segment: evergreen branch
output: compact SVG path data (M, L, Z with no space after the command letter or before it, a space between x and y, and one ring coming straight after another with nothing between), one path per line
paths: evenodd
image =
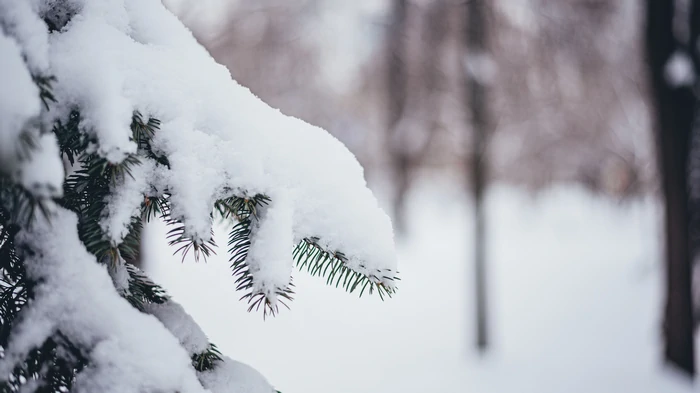
M58 332L53 337L46 340L42 346L31 351L21 364L15 367L9 376L5 376L0 384L0 392L17 392L29 383L33 383L36 392L57 393L62 393L70 391L76 375L85 365L86 361L75 346L74 346ZM33 296L32 293L33 283L27 279L24 265L15 247L14 238L20 227L10 221L10 215L5 208L4 204L0 204L0 350L4 351L8 344L11 332L19 313Z
M223 360L221 352L218 349L215 344L210 343L208 347L203 352L196 354L192 355L192 364L196 371L201 372L213 370L217 363Z
M80 238L90 252L97 257L98 261L105 263L115 263L118 259L119 248L107 239L100 225L100 221L107 206L107 199L113 186L122 182L126 176L132 176L131 168L141 163L136 155L129 156L119 164L113 164L105 159L94 154L83 153L79 160L81 167L64 180L64 197L59 201L64 207L77 213L79 220L78 230Z
M26 304L30 295L30 285L26 278L25 269L23 264L15 249L14 238L19 229L18 225L11 224L9 220L9 215L0 205L0 347L6 347L14 320L18 314Z
M137 267L130 264L125 264L129 278L129 289L125 297L130 304L141 312L145 312L145 304L162 304L170 300L169 296L163 288L152 281ZM222 360L222 354L214 344L210 343L205 351L192 355L192 365L198 372L212 370L217 363Z
M149 303L162 304L169 300L169 297L164 289L160 286L154 283L139 269L133 265L129 264L126 264L126 268L129 276L128 280L129 284L129 290L125 297L128 302L134 307L143 312L144 310L144 305Z
M140 257L141 236L143 225L142 221L140 217L132 217L131 221L128 228L129 230L118 247L121 257L128 261L134 261Z
M0 393L23 391L24 386L32 386L35 393L64 393L70 391L77 375L86 365L87 361L78 348L71 344L61 332L57 332L54 336L46 340L41 346L30 351L22 364L15 367L12 372L0 385Z
M166 194L160 197L144 197L144 201L141 208L142 215L141 213L142 218L149 222L154 218L158 217L163 218L166 222L169 217L169 203L168 199L170 195Z
M194 239L186 233L186 229L184 223L171 215L171 211L169 197L169 193L159 197L146 197L141 208L141 216L148 222L154 217L159 216L167 225L172 227L167 234L168 245L178 247L174 254L182 253L182 262L191 250L197 263L201 258L205 260L213 254L216 254L214 250L216 244L213 238L213 230L212 228L210 239L206 241L200 241Z
M151 145L151 141L154 136L156 131L160 129L161 122L157 119L151 118L144 122L141 112L135 111L132 117L131 129L132 131L132 139L137 143L139 151L144 153L149 158L154 160L159 164L170 168L170 164L166 156L162 155L158 155L154 153Z
M42 214L48 220L50 216L49 201L43 198L37 198L29 191L20 185L14 182L8 177L0 174L0 204L5 210L8 222L24 227L30 223L38 212Z
M53 93L51 84L57 80L54 76L45 76L33 75L32 78L39 90L39 96L46 110L49 110L49 101L55 103L57 102Z
M212 229L210 240L204 241L198 241L187 235L184 223L170 214L170 195L166 194L159 197L145 197L143 204L141 204L141 215L147 222L152 220L155 217L159 217L168 225L172 227L168 232L167 237L169 246L176 246L178 247L174 254L182 253L182 262L192 250L195 261L199 262L200 258L205 260L213 254L217 253L213 250L216 246L216 242L214 242L214 233Z
M270 199L267 195L258 194L250 198L232 197L219 200L215 204L215 209L223 218L233 218L239 222L230 230L228 243L232 273L235 280L236 290L247 291L240 299L247 299L249 306L248 311L259 310L262 306L264 318L269 313L274 316L278 311L278 305L261 292L253 292L253 277L247 262L247 258L251 243L252 221L258 218L258 210L269 203ZM291 282L288 288L276 288L275 292L278 302L288 308L286 301L291 301L293 293Z
M81 119L80 113L75 110L71 111L65 124L59 119L53 125L52 132L56 135L61 153L64 154L72 166L75 162L77 156L78 157L87 149L89 142L88 138L82 133L80 131L79 127Z
M304 238L296 247L293 252L293 256L300 271L305 268L311 275L325 277L328 285L342 286L345 290L351 293L358 289L361 289L359 296L363 295L366 290L371 294L376 291L383 301L384 296L390 297L395 293L395 289L386 286L381 282L385 280L396 281L400 279L389 269L375 269L369 273L364 274L353 270L347 266L347 257L341 252L330 252L322 248L318 243L318 238ZM361 269L368 270L364 265L360 265Z
M169 246L174 246L178 247L174 254L182 253L182 262L192 250L195 261L198 263L201 257L205 260L213 254L216 254L214 250L216 244L213 238L213 229L212 231L210 239L205 241L196 240L186 234L185 225L179 220L170 218L172 219L166 220L167 224L174 227L168 231L167 236Z

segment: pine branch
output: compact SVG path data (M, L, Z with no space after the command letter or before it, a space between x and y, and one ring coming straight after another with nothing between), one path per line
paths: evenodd
M166 224L173 227L168 231L167 236L169 246L174 246L178 247L174 254L182 253L182 262L192 250L195 261L199 262L200 258L205 260L213 254L216 254L214 250L216 244L213 238L213 230L212 230L210 239L205 241L195 240L186 233L185 225L179 220L170 218L171 219L166 219Z
M26 279L25 269L19 256L16 251L14 243L14 235L20 230L18 226L10 223L9 219L9 215L0 205L0 347L4 347L7 345L13 322L18 314L26 304L29 297L30 284Z
M265 195L259 194L252 197L231 197L219 200L215 204L215 210L225 219L231 218L239 222L230 230L228 243L232 273L235 280L236 290L247 292L240 299L247 299L249 306L248 311L263 309L263 316L266 317L268 313L274 316L279 311L278 306L262 292L253 292L253 279L247 259L251 243L251 227L254 220L258 219L258 212L260 208L269 204L270 198ZM291 301L293 293L291 282L288 288L276 288L275 293L278 302L289 309L285 301Z
M169 194L158 197L146 197L141 208L141 217L148 222L156 217L161 218L167 225L171 227L167 234L168 245L178 247L174 254L182 253L182 262L192 250L195 261L199 262L200 258L205 260L213 254L216 254L214 250L216 244L213 238L213 229L209 240L203 242L194 239L186 233L185 226L182 221L172 216L171 213Z
M196 371L201 372L213 370L217 363L223 360L221 352L218 349L215 344L210 343L206 350L198 354L194 354L192 357L192 364Z
M156 131L160 129L160 120L154 118L150 118L144 122L141 113L137 111L135 111L132 117L131 129L132 131L132 140L137 142L139 151L143 152L147 157L154 160L159 164L170 168L170 164L166 156L155 154L151 145L151 141L154 136Z
M16 392L29 383L35 384L35 392L60 393L69 392L77 373L86 363L79 350L58 332L53 337L47 340L41 347L33 349L19 366L15 367L12 373L0 382L0 392ZM32 290L34 283L27 279L24 265L15 247L14 237L20 228L9 220L10 214L0 205L0 354L4 354L4 350L7 346L14 323L18 315L32 297Z
M119 248L107 239L100 225L100 221L104 214L107 204L107 199L111 192L111 188L123 182L126 176L132 176L131 167L141 164L139 158L133 154L129 156L119 164L113 164L99 156L83 152L78 161L82 167L66 178L64 182L64 196L59 202L62 206L77 213L79 220L78 230L80 238L88 250L97 257L98 261L105 263L117 263ZM73 148L81 149L81 141L70 137L59 138L59 142L70 143L76 143L76 145L62 145L61 148L67 155L76 153L80 151Z
M7 215L8 222L24 227L32 221L38 212L42 214L48 220L50 216L49 201L43 198L37 198L29 191L20 185L14 182L7 177L0 174L0 207L4 208Z
M140 270L136 267L130 264L126 264L126 268L129 275L129 290L125 297L132 306L143 312L144 310L144 305L150 303L161 304L168 301L169 297L164 289L152 281Z
M147 221L145 222L150 222L153 218L159 217L166 221L169 216L169 203L168 199L170 195L166 194L160 197L144 197L144 201L141 208L141 217Z
M26 386L32 386L35 393L65 393L70 391L77 375L86 365L87 361L78 348L71 344L63 334L58 332L48 339L39 347L32 350L22 364L15 367L7 379L0 383L0 393L21 391Z
M376 291L383 301L385 295L390 297L395 293L395 289L387 287L382 284L382 280L396 281L400 279L387 269L383 270L376 269L370 273L364 274L354 271L347 266L347 257L341 252L330 252L322 248L318 243L319 238L305 238L298 244L293 252L293 256L300 271L305 269L313 276L326 277L326 283L332 286L335 280L335 287L341 286L347 291L351 293L358 289L361 289L359 297L363 295L366 289L371 294ZM365 265L360 265L361 269L366 269Z
M82 155L87 148L90 141L79 129L81 118L80 113L76 110L72 110L69 115L67 120L64 124L60 119L55 122L51 131L56 135L61 153L64 154L72 166L75 162L76 158Z
M49 110L49 102L57 102L53 93L51 84L57 80L54 76L47 76L33 75L32 78L34 82L39 89L39 96L44 106L47 111Z

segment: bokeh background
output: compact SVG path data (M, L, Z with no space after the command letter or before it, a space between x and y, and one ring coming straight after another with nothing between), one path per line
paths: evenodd
M256 367L283 393L304 392L588 392L692 392L700 386L663 366L661 327L664 296L662 213L644 47L644 2L636 0L484 0L481 15L468 14L463 0L163 0L218 61L228 67L233 78L274 107L326 129L347 145L364 167L368 183L394 220L402 281L396 296L388 301L348 294L302 272L294 272L297 294L290 310L265 321L239 301L225 256L216 257L203 264L172 257L161 225L150 226L146 234L159 246L145 250L146 270L189 310L225 354Z

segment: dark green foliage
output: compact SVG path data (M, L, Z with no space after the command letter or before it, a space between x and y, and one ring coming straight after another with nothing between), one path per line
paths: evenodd
M46 110L49 110L49 102L57 102L52 92L51 85L57 79L53 76L44 76L34 75L33 80L36 85L39 89L39 96Z
M14 236L20 228L16 225L11 223L9 219L9 214L0 206L0 323L0 347L5 348L7 345L11 329L16 316L26 303L29 297L29 284L26 278L24 266L15 248L14 241Z
M183 261L192 250L195 261L199 261L201 257L205 260L210 256L215 253L214 249L216 244L213 238L213 230L210 234L210 239L205 241L195 240L186 233L185 226L181 221L171 215L170 200L169 193L159 197L146 197L141 208L141 218L149 221L156 217L161 218L167 225L171 227L167 234L168 245L178 247L174 253L181 253Z
M30 192L4 175L0 175L0 356L4 357L12 329L18 316L24 307L33 298L32 289L36 284L27 278L24 265L15 244L15 235L23 227L28 225L40 214L49 220L50 216L46 200L37 198ZM56 332L39 347L32 350L24 361L13 370L6 381L0 382L0 393L17 392L28 384L35 387L34 391L42 393L56 393L69 391L77 373L85 366L85 360L79 350L68 341L60 332ZM47 110L49 101L55 101L50 89L53 78L33 77L40 91L40 97ZM36 146L33 133L24 132L20 139L20 158L27 157ZM24 255L32 250L23 250Z
M30 192L12 181L7 177L0 174L0 202L5 212L7 221L16 225L25 226L35 217L37 213L41 213L45 217L49 216L47 201L35 198Z
M150 118L144 123L142 116L139 112L135 112L132 118L131 128L133 135L133 140L137 142L139 150L144 152L147 157L154 160L159 164L169 168L170 166L168 159L164 155L160 156L154 153L150 142L158 129L160 128L160 122L158 119Z
M69 343L59 331L51 338L45 341L42 346L31 351L23 364L15 368L7 381L0 383L0 393L17 392L29 383L36 383L34 393L64 393L70 391L77 375L86 365L86 360L78 348Z
M118 246L111 243L106 237L99 223L107 205L107 199L113 187L123 182L126 176L132 176L131 169L141 163L137 155L129 155L120 163L114 164L95 154L89 154L85 152L89 141L80 130L80 114L73 111L65 124L58 122L54 127L62 151L73 164L76 157L80 168L69 175L64 182L64 198L60 201L63 206L77 213L79 220L78 230L80 238L90 252L102 263L118 263L119 251L124 252L123 257L138 254L138 235L140 231L140 221L137 216L132 221L128 238ZM141 115L137 111L132 118L132 137L138 144L141 151L150 152L150 140L160 124L157 120L142 121Z
M347 259L342 252L328 252L318 245L319 238L305 238L294 249L293 255L300 270L306 269L312 276L326 277L326 283L338 287L342 282L342 287L351 293L360 288L360 297L368 288L370 295L376 290L382 300L386 296L392 297L394 289L385 287L380 280L399 280L390 270L376 270L368 275L361 274L350 269L347 265ZM365 270L364 265L359 266Z
M130 264L126 264L125 266L129 275L128 282L129 283L128 292L125 297L131 305L141 311L144 311L144 305L149 303L162 304L168 301L169 298L164 289L151 281L147 276L136 267Z
M72 110L64 124L60 119L55 122L52 131L56 135L61 153L68 159L71 165L75 164L75 160L84 152L88 145L88 139L84 134L80 132L79 127L81 118L79 112L75 110Z
M192 355L192 364L195 369L199 372L207 371L212 370L217 363L222 360L222 354L215 345L210 343L207 349L201 353Z
M193 253L194 259L198 262L201 257L205 259L215 253L214 249L216 245L213 238L213 230L209 240L203 241L194 240L186 233L185 226L180 220L174 219L169 214L163 216L163 217L167 224L172 227L167 234L168 244L171 246L177 246L175 253L181 253L183 261L191 250Z
M240 298L248 300L249 306L248 311L257 310L262 306L264 318L268 313L275 315L278 311L278 306L270 301L265 294L252 292L253 280L249 266L246 261L251 243L250 239L253 221L258 219L258 211L270 203L270 198L264 195L259 194L252 197L231 197L217 201L214 208L223 218L231 218L237 221L229 234L228 242L231 266L236 285L236 290L241 290L247 292ZM276 294L278 302L288 308L286 301L292 301L293 292L291 283L288 288L277 288Z

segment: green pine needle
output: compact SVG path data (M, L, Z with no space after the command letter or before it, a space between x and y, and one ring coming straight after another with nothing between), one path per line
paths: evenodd
M360 289L360 298L367 290L370 295L376 291L383 301L385 296L390 297L395 293L395 289L387 287L382 284L382 280L396 281L400 279L387 269L383 270L375 269L372 273L367 275L354 271L347 266L347 257L341 252L330 252L322 248L318 243L319 238L304 238L296 247L292 253L299 270L305 270L313 276L325 277L327 285L341 286L350 293ZM363 265L359 266L364 269Z
M213 370L217 363L223 360L221 352L218 349L214 344L210 343L207 349L200 353L192 355L192 364L196 371L201 372Z

